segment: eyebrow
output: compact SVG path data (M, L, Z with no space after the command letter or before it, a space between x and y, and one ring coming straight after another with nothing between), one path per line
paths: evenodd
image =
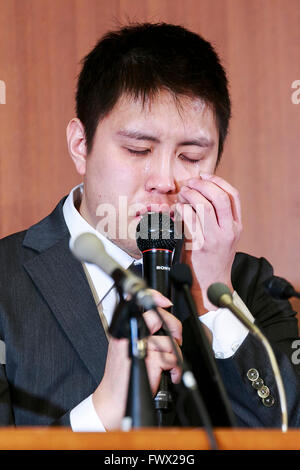
M153 142L160 143L160 140L156 137L141 132L137 130L121 130L117 132L117 135L137 140L145 140Z
M179 145L186 146L191 145L195 145L201 147L212 147L214 144L214 140L212 139L207 138L203 136L199 137L197 137L191 140L180 142Z
M130 138L135 140L152 141L150 142L161 143L160 139L152 135L146 134L137 130L129 130L123 129L119 131L118 130L117 135L124 137ZM201 147L211 147L215 144L214 140L208 138L203 136L193 138L190 140L183 141L178 143L179 146L186 146L193 145Z

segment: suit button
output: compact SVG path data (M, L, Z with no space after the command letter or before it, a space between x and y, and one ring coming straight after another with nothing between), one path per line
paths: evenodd
M247 374L247 378L252 382L256 381L259 377L259 374L257 370L253 368L252 368L248 370Z
M264 398L262 399L269 397L270 393L270 391L268 387L264 385L264 386L261 387L257 392L260 398Z
M264 406L269 407L273 406L275 401L274 397L271 395L270 395L267 397L262 399L262 402Z
M252 381L252 386L255 390L259 390L264 386L264 382L262 378L259 377L259 378L254 381Z

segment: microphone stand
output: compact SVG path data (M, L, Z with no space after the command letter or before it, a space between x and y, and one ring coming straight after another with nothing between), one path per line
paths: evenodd
M195 351L190 352L191 345L188 345L188 349L184 351L185 356L191 365L194 371L196 376L200 379L203 396L214 426L231 427L236 427L236 420L220 374L213 356L211 347L209 343L198 315L197 308L191 293L189 284L179 277L176 272L179 269L189 270L189 267L183 263L178 263L172 266L170 274L174 287L180 294L184 296L189 312L189 317L186 321L186 329L189 329L199 350L198 353L200 357L195 361Z
M125 415L122 422L122 426L123 430L129 430L132 428L156 427L157 424L152 394L145 362L147 354L147 342L146 337L149 336L149 331L137 305L133 300L123 300L123 296L120 295L121 300L115 311L109 331L112 336L118 338L125 338L129 339L129 344L128 355L131 360L131 365L129 382L127 396L127 401Z
M121 287L117 286L119 296L121 300L115 310L109 331L110 335L116 338L129 338L129 356L131 359L131 366L126 408L125 416L122 421L122 430L127 431L133 428L152 427L156 427L159 425L156 413L145 362L147 351L145 338L149 336L150 333L138 306L133 300L125 301L123 297L123 293ZM182 365L183 369L182 383L191 396L201 417L212 449L218 449L217 443L212 428L210 419L193 374L184 362ZM177 355L173 339L157 308L156 312L161 321ZM177 357L179 365L182 361Z

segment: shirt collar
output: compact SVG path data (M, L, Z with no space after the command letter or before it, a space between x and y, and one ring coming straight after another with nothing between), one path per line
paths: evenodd
M136 260L129 255L119 247L106 238L106 237L89 224L81 215L75 206L81 199L83 191L83 184L80 184L71 190L63 206L63 213L65 221L71 236L71 238L76 238L81 234L87 232L95 234L103 243L106 251L112 258L116 259L121 266L126 269ZM114 282L111 277L104 273L99 267L89 263L85 263L94 284L96 284L97 292L101 301L114 284Z

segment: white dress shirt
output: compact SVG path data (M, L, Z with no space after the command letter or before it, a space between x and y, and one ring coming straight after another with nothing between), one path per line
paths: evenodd
M200 320L209 328L212 333L213 339L212 347L216 358L230 358L243 342L249 332L242 324L228 309L221 308L215 311L211 311L201 316ZM72 189L64 204L63 209L64 218L72 238L75 238L85 232L91 232L97 235L102 241L107 252L121 264L125 270L134 262L138 262L96 230L83 218L75 207L76 201L80 201L83 189L83 185L81 184ZM84 263L88 271L99 299L102 303L103 312L109 325L111 321L114 310L119 300L114 285L114 281L99 268L93 264ZM92 394L72 410L70 414L71 427L73 431L105 431L104 427L95 410L92 400ZM233 301L251 321L255 320L245 305L236 292L233 292Z

